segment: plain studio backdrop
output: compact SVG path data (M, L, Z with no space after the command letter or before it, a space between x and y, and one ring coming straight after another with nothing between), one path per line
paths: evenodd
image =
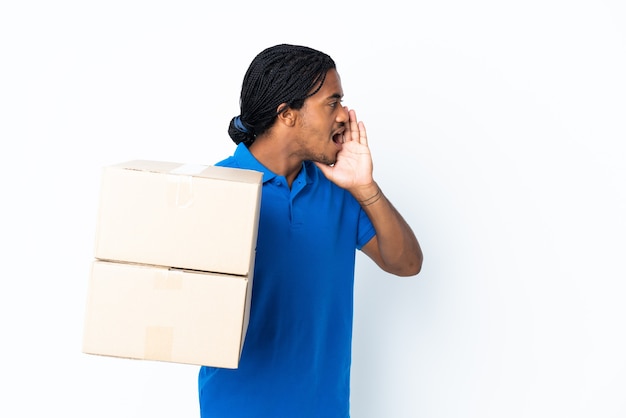
M251 59L264 48L279 43L303 44L328 52L337 62L348 104L366 124L378 183L416 232L426 256L420 276L400 279L383 273L361 254L357 258L351 407L353 418L626 417L625 241L626 181L626 11L623 0L579 0L384 2L370 4L353 1L280 2L120 1L6 1L0 5L0 47L1 223L2 263L0 377L3 388L0 417L197 417L196 366L91 356L81 353L82 326L102 166L132 159L149 159L211 165L235 151L226 128L237 112L241 81Z

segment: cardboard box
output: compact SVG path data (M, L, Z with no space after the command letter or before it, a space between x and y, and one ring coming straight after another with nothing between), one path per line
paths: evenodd
M248 324L252 282L251 277L190 271L154 266L94 260L92 267L88 293L83 342L83 353L135 359L152 360L229 368L237 368Z
M178 163L138 160L105 167L103 171L96 235L95 258L104 260L139 263L247 276L254 266L262 177L262 173L256 171L212 166L184 165Z

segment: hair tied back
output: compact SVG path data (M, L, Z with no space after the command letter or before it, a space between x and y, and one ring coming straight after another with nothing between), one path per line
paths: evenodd
M249 133L249 130L244 126L242 121L241 120L240 116L238 116L234 118L234 125L236 128L238 130L244 133Z

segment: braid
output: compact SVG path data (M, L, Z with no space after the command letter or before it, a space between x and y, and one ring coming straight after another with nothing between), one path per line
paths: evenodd
M315 94L322 87L328 70L335 68L335 64L331 57L324 53L304 46L281 44L266 49L256 56L250 65L244 77L240 99L241 115L232 119L229 126L228 132L235 143L243 142L250 145L256 137L267 131L273 124L278 114L277 110L278 106L284 103L294 109L300 109L307 98Z

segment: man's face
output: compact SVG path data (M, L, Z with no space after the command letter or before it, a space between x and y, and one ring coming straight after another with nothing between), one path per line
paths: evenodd
M341 150L343 133L349 119L348 113L341 103L343 92L339 76L335 69L330 69L327 74L325 81L321 89L311 97L307 98L303 106L298 112L298 128L295 140L298 146L295 152L300 159L314 161L326 164L335 164L337 153Z

